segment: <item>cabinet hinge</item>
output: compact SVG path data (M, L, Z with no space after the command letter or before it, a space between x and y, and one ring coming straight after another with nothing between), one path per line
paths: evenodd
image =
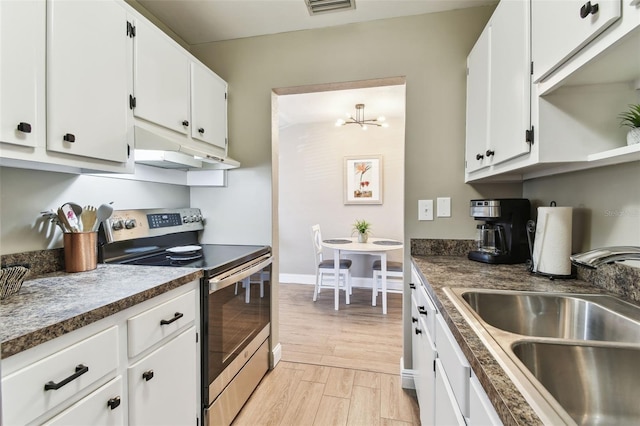
M131 147L128 143L127 145L127 158L130 158L130 155Z
M531 129L527 129L525 132L525 141L531 145L535 144L534 143L534 126L531 126Z
M228 96L227 92L225 92L224 97L224 98L226 101Z
M534 63L535 62L531 61L530 66L530 74L533 75L534 71Z
M131 95L129 97L129 108L133 110L136 106L136 98Z
M196 342L197 344L199 340L199 336L197 332L195 336L196 338Z
M433 371L436 372L436 362L434 358L433 363Z
M229 146L228 145L228 138L225 138L225 147Z
M127 25L126 32L127 36L131 38L135 37L136 33L136 28L131 22L127 21Z
M469 67L467 67L466 70L466 75L469 76Z

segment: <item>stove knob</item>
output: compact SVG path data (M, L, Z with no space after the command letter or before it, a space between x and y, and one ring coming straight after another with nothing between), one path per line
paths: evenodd
M202 216L200 215L196 215L195 217L195 221L197 222L201 222L202 220Z
M119 219L112 222L112 230L117 231L123 229L123 221Z
M182 219L183 223L187 223L188 221L188 216L183 216Z
M136 220L134 219L129 219L124 222L125 229L132 229L136 227Z
M197 221L197 217L195 215L190 217L190 222L193 223Z

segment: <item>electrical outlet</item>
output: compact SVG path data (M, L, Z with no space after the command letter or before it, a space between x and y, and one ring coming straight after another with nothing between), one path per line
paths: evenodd
M418 200L418 221L434 221L433 210L433 200Z
M451 198L449 197L438 197L437 200L437 216L440 217L451 217Z

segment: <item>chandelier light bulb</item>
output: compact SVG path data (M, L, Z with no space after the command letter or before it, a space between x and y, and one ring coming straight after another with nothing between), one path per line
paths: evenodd
M341 119L338 119L335 124L336 127L342 126L346 123L345 120Z
M384 116L379 116L377 119L378 122L384 122L386 121L386 117Z
M363 124L362 126L362 130L365 131L368 129L368 126Z
M384 123L381 124L381 127L386 128L390 127L389 126L389 123L384 122Z

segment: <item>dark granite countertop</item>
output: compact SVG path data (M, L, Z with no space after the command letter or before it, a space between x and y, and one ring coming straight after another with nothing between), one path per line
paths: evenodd
M171 268L152 266L113 265L99 264L96 270L79 273L56 272L25 281L19 293L0 301L0 327L1 358L6 358L121 311L151 298L198 279L202 276L202 270L194 268Z
M613 294L608 291L582 280L575 279L563 280L553 280L528 273L523 265L490 265L472 261L460 256L419 256L413 255L412 260L428 284L427 288L478 378L501 419L505 425L529 425L542 424L541 420L525 399L512 381L443 290L444 287L457 288L477 288L550 292L564 292L590 294Z

